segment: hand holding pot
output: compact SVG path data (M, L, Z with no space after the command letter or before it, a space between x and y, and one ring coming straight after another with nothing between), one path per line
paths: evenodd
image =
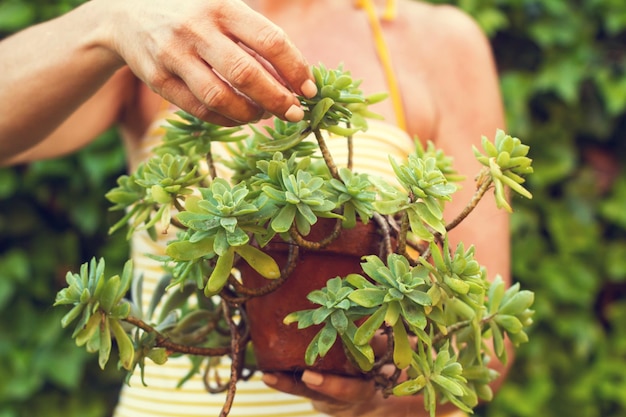
M331 374L322 374L310 371L304 371L300 380L295 379L293 375L277 373L264 374L263 381L271 387L287 393L310 398L315 409L323 413L337 417L372 417L376 416L395 417L425 417L430 414L424 410L423 396L395 397L384 398L375 388L373 380L339 376ZM447 404L437 406L438 415L453 417L459 410Z

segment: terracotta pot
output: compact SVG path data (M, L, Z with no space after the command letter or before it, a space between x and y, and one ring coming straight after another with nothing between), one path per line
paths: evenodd
M305 369L314 369L318 371L348 375L358 375L362 372L353 365L345 355L339 338L324 358L320 358L311 368L304 363L304 354L309 343L322 326L313 326L306 329L297 329L297 324L283 325L283 319L291 312L319 307L306 299L307 294L314 290L323 288L328 279L353 273L362 273L360 265L362 255L379 253L382 239L372 221L367 225L359 224L353 229L343 230L339 238L323 250L315 251L301 249L297 267L284 284L277 290L265 296L253 298L245 304L251 328L251 337L259 370L267 371L301 371ZM268 281L259 275L246 264L241 269L244 285L257 288L267 285ZM267 247L267 251L281 266L285 264L288 250L285 241L274 241ZM307 239L313 241L321 240L332 228L333 222L326 219L320 219Z

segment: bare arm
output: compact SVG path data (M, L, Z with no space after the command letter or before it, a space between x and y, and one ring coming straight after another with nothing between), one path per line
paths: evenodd
M82 7L62 17L28 29L0 42L0 70L3 75L0 79L0 161L5 161L17 154L32 147L50 134L84 102L98 91L123 63L117 56L104 48L98 46L96 40L99 35L97 16L89 11L89 7ZM110 124L119 104L108 98L108 107L102 106L102 125ZM87 126L83 134L90 135L102 130L102 126Z
M109 80L56 127L43 140L32 143L19 143L15 145L27 147L24 151L12 156L5 149L4 145L0 143L0 165L10 165L63 156L71 153L85 146L111 126L120 120L124 111L126 97L134 93L137 84L132 73L125 68L121 68ZM26 135L30 135L34 132L30 129L42 128L36 124L38 119L33 119L30 125L24 123ZM18 141L24 139L24 135L14 136ZM54 107L52 104L47 107Z
M117 70L126 65L153 90L180 107L203 119L226 125L245 123L259 118L265 110L284 118L297 120L303 116L293 92L309 95L316 93L307 63L280 29L240 1L218 0L186 2L173 2L166 0L92 0L69 13L51 21L32 27L0 42L0 69L3 75L0 81L0 161L6 161L50 136L60 125L99 90L108 109L100 106L102 125L113 123L124 97L109 96L102 88Z

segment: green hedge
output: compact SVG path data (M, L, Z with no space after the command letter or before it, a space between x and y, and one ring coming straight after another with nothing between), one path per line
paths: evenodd
M620 165L626 153L626 3L621 0L461 0L432 2L457 4L475 17L491 37L501 75L509 132L530 143L537 173L528 181L534 200L516 199L512 228L514 278L536 293L536 322L531 333L531 342L522 347L509 377L495 401L477 411L480 416L604 417L626 415L626 246L626 174ZM106 230L114 219L103 196L124 168L123 151L112 131L86 149L67 158L0 170L0 376L0 417L108 416L122 378L114 368L101 373L93 358L74 348L71 339L59 328L59 312L50 307L67 269L73 269L92 256L108 256L107 267L119 268L128 249L122 233L107 239ZM0 3L0 37L28 25L54 16L78 4L80 0L5 0Z
M124 154L115 135L109 133L81 152L71 157L0 170L0 318L0 417L61 417L71 416L99 417L108 415L117 395L122 376L115 368L102 373L96 365L96 358L75 347L68 331L62 330L59 324L63 311L52 308L56 291L64 286L65 270L74 269L94 255L111 257L110 265L120 268L129 247L122 234L107 239L107 229L115 219L108 213L103 193L115 184L115 179L122 171L125 163Z

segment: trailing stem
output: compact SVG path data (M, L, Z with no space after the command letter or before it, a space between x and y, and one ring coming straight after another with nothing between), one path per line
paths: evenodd
M188 228L182 224L175 216L171 216L170 220L170 224L181 230L185 230ZM174 198L173 200L173 204L177 211L181 212L186 211L184 207L178 199L179 198Z
M337 220L330 234L321 240L316 242L307 240L301 235L298 232L294 223L289 230L290 237L294 240L295 244L306 249L314 250L318 250L322 249L330 244L339 237L342 229L341 219L337 219Z
M238 381L238 377L240 373L240 369L243 365L243 352L241 349L239 329L236 323L234 322L230 313L230 308L226 303L222 303L223 311L225 319L229 325L231 336L231 359L230 379L225 402L220 413L220 417L227 417L232 407L236 391L236 385Z
M211 151L208 151L205 156L209 172L211 179L215 179L217 176L217 171L216 169Z
M266 285L260 288L250 288L245 286L231 275L229 279L229 284L233 287L235 294L231 296L227 293L225 288L219 295L230 304L233 305L240 305L251 298L263 296L268 294L278 289L289 277L295 268L297 259L299 254L299 247L296 245L289 245L288 255L286 264L281 271L281 276L277 279L271 281Z
M217 382L216 386L211 386L211 378L212 380L210 373L213 369L216 375L212 378L219 382L219 377L216 370L212 365L210 360L206 367L203 374L203 383L205 388L208 393L212 394L216 394L225 392L228 388L228 383L221 383Z
M140 319L133 316L129 316L123 320L148 333L151 333L155 335L156 346L165 348L170 351L180 353L198 356L205 356L210 357L227 355L231 350L231 348L223 347L225 348L212 348L184 345L173 342L154 328Z
M348 156L347 167L351 172L353 168L354 150L354 145L353 136L351 135L346 137L347 142ZM350 128L350 123L348 123L346 127Z
M463 329L467 327L471 324L472 320L466 320L454 324L447 327L447 334L439 333L433 337L431 344L435 345L440 342L445 338L449 338L449 334L450 335ZM479 321L481 326L486 324L494 318L496 314L491 314L483 318Z
M493 181L491 176L485 174L490 171L486 167L479 175L479 183L478 187L469 203L465 207L461 213L446 226L446 230L449 231L455 228L459 224L475 209L479 202L490 187Z
M335 164L331 154L328 148L325 140L319 129L314 129L313 131L323 158L325 162L329 169L331 176L336 179L341 181L341 178L339 176L337 167Z
M407 235L409 231L409 219L406 211L403 211L401 216L400 223L400 228L398 240L398 252L404 256L408 259L412 258L408 256L407 249Z
M226 321L229 326L229 334L231 338L231 352L232 361L230 378L226 381L222 383L216 370L215 378L215 386L212 385L210 372L213 368L210 360L206 367L203 376L203 381L205 388L208 392L213 394L227 392L231 392L233 381L246 380L250 378L251 374L244 374L244 355L245 349L242 350L247 344L249 340L249 327L245 310L239 309L238 311L241 316L241 324L237 325L232 318L231 310L231 306L226 303L222 303L222 310ZM244 330L242 334L240 328ZM232 393L234 397L234 390Z
M373 213L372 217L376 222L379 228L382 232L383 237L383 241L385 256L393 253L393 249L391 241L391 233L388 222L383 216L378 213Z

